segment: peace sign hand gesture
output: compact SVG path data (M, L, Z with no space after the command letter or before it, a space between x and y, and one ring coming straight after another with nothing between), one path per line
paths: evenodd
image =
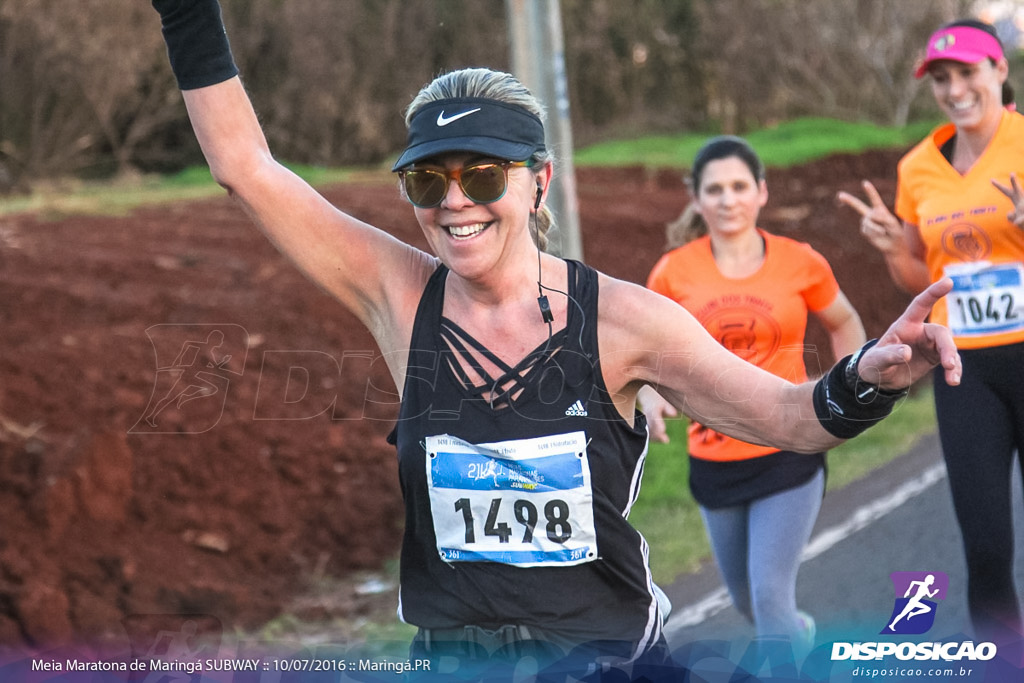
M892 254L898 251L904 244L904 234L902 224L897 217L889 211L877 190L870 181L864 180L862 185L871 205L850 194L842 191L837 194L838 201L852 208L861 215L861 231L871 244L884 254Z
M1014 209L1007 214L1007 219L1020 228L1024 228L1024 193L1017 179L1016 173L1010 173L1010 187L1003 185L994 179L991 181L994 186L1012 201Z

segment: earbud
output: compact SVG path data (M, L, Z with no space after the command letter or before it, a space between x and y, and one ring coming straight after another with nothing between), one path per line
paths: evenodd
M543 188L539 185L538 185L535 202L534 209L539 209L543 196Z

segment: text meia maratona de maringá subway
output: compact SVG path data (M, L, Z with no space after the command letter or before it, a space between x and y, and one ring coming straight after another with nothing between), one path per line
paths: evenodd
M74 672L123 672L134 671L179 672L190 674L205 671L260 671L261 662L257 659L244 659L218 660L214 659L198 660L163 660L159 659L123 661L109 661L99 660L93 661L69 659L63 661L32 659L31 671Z

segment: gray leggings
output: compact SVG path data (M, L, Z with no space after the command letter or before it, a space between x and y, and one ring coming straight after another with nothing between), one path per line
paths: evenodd
M820 469L815 476L804 484L740 505L716 509L700 508L717 565L735 606L745 616L754 622L758 636L796 636L802 628L796 607L795 586L802 551L808 541L820 507L824 489L824 472Z

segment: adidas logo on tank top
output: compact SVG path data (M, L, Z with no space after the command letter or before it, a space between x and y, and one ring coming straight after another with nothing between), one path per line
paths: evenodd
M587 416L588 414L585 408L579 399L568 408L565 412L565 416Z

